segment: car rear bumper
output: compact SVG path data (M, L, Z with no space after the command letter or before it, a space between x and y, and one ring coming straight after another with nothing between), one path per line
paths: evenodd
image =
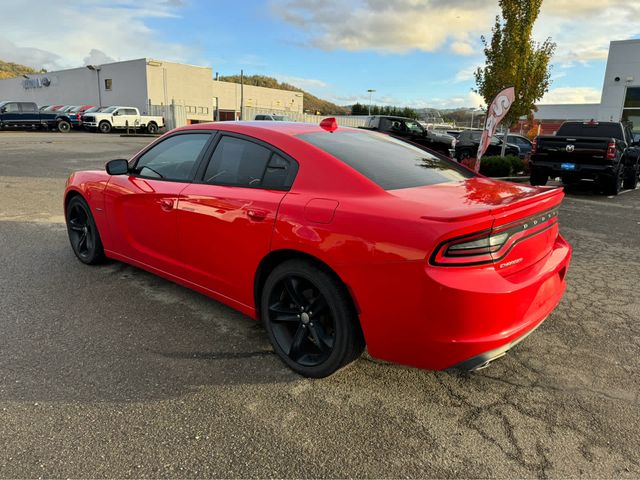
M530 166L538 171L545 171L550 175L560 176L563 175L589 176L608 175L613 175L614 169L614 164L585 164L575 163L575 170L566 170L562 168L562 165L570 162L550 161L532 161Z
M565 277L571 254L571 246L559 235L551 252L538 262L514 274L503 276L492 267L464 270L453 267L434 267L414 262L386 266L379 281L371 282L371 277L380 275L370 271L364 274L374 286L365 287L361 295L355 295L369 352L373 357L417 367L437 370L454 367L477 368L505 353L540 324L558 304L565 289ZM365 278L353 280L367 282ZM353 292L359 289L354 283Z

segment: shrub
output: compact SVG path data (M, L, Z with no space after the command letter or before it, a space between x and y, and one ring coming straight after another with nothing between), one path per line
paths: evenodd
M511 165L511 175L526 174L528 173L528 163L519 157L514 155L504 157L510 159Z
M512 167L512 160L508 157L490 156L488 157L482 157L480 165L480 173L487 176L494 177L506 177L511 175Z

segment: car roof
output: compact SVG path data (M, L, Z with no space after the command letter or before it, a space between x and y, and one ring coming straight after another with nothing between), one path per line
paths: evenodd
M177 131L184 130L222 130L240 133L254 129L277 132L285 135L294 136L308 133L321 132L327 132L318 124L295 122L269 121L227 121L223 122L215 122L191 125L178 128ZM342 131L345 130L361 132L364 130L355 128L338 126L338 130Z

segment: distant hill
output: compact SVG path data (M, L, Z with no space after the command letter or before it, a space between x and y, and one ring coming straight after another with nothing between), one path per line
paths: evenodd
M44 70L39 72L34 69L27 66L22 65L15 63L9 62L5 62L0 59L0 79L4 79L18 77L22 75L35 74L44 72Z
M324 115L333 114L338 114L340 115L350 113L350 109L319 98L297 87L287 83L283 83L272 77L258 75L244 76L244 84L269 88L302 92L304 96L304 110L313 113L319 112ZM220 76L218 80L230 82L240 83L240 75L234 75L232 76Z

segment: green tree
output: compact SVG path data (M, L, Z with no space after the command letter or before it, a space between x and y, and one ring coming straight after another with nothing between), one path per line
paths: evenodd
M548 90L550 83L550 60L557 45L548 38L541 43L532 40L532 30L540 10L542 0L499 0L502 16L497 16L490 41L481 36L486 60L484 68L478 68L475 73L476 87L475 92L480 94L488 106L498 92L507 87L513 86L515 90L515 100L503 122L508 127L516 123L519 118L527 115L535 108L535 104Z

